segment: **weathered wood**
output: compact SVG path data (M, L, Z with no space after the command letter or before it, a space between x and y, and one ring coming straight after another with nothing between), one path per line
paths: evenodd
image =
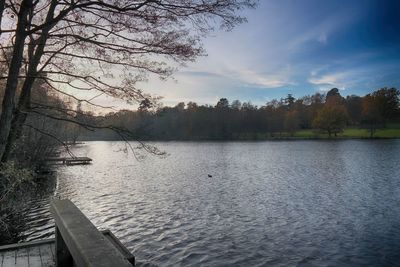
M3 266L15 266L16 259L15 261L15 259L16 251L6 251L3 255L4 259L3 257Z
M55 266L55 245L56 247L55 239L49 239L23 243L1 246L0 247L0 267L13 267L17 266L42 267L50 267ZM100 232L105 236L107 241L115 247L121 254L125 258L133 265L135 264L135 258L117 238L113 234L110 230L105 230ZM66 264L60 266L73 266L72 257L71 260L62 262ZM26 256L27 260L19 258ZM6 257L6 263L2 263Z
M70 165L86 164L90 164L92 161L92 159L88 157L74 157L70 158L64 157L49 157L51 158L47 158L43 161L48 162L63 164Z
M24 267L29 266L28 256L28 252L26 248L23 248L16 251L16 257L15 266L18 267Z
M50 244L46 244L40 247L40 252L42 263L43 266L47 266L50 267L55 266L55 260L53 256L53 251L51 250L55 248L54 247L52 248ZM72 266L71 264L70 266Z
M29 267L42 267L41 254L40 256L39 246L35 246L37 247L28 247L28 253L29 263Z
M108 239L108 241L112 243L114 247L116 247L127 260L133 265L135 265L135 258L131 253L119 240L109 229L101 231L104 236Z
M56 256L55 258L56 255L55 252L55 243L53 244L49 244L50 248L50 252L52 253L52 258L55 263Z
M71 165L88 164L93 160L87 157L80 157L78 158L69 158L65 160L65 164L67 165Z
M57 227L59 231L56 238L62 238L68 248L71 255L76 266L96 266L101 267L109 266L132 267L131 263L126 259L122 255L97 229L81 211L69 200L53 200L51 207L51 211L55 220ZM58 257L57 260L57 264L60 264Z
M55 239L44 239L46 240L41 240L28 242L13 244L0 246L0 254L2 251L11 250L16 250L21 248L32 247L36 247L41 245L54 243Z
M54 267L55 265L54 256L54 239L50 240L46 240L46 242L31 242L24 244L18 244L13 247L8 245L6 250L0 248L0 267ZM31 244L36 243L36 246Z
M56 222L56 239L52 239L0 246L0 267L29 266L36 267L40 267L44 266L49 267L55 266L58 259L58 266L131 266L135 264L135 258L117 238L108 230L100 232L97 229L72 202L57 200L53 202L51 209Z

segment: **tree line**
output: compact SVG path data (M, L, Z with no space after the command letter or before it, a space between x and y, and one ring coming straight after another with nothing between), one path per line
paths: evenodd
M227 98L222 98L214 105L199 105L194 102L190 102L186 104L182 102L173 107L163 107L152 110L150 105L144 101L137 111L123 110L102 116L84 116L86 121L100 125L108 125L112 124L132 132L135 138L143 140L228 140L276 138L293 136L296 131L307 129L312 129L317 132L325 133L330 137L335 137L347 127L359 127L364 128L369 132L369 136L373 138L377 129L386 127L388 123L400 123L399 99L400 91L395 88L382 88L362 97L354 95L343 97L337 88L333 88L325 94L317 93L299 98L295 98L292 93L279 100L275 99L259 107L254 105L250 102L241 102L237 100L230 102ZM80 131L78 139L93 140L112 140L120 138L112 131Z

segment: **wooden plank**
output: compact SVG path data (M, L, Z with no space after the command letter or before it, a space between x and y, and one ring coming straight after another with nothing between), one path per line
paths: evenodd
M50 250L52 249L50 244L40 245L40 252L42 263L42 265L47 267L51 267L55 266L55 262L53 256L53 252Z
M55 239L48 239L46 240L42 240L30 242L16 244L4 246L7 249L0 250L0 267L19 266L39 267L46 266L55 266ZM113 234L110 230L105 230L101 232L113 246L117 248L122 255L134 266L135 258L117 238ZM27 261L19 258L23 254L22 251L26 251ZM6 265L3 264L4 256L7 252L8 257ZM70 265L66 264L67 266L71 266L73 262L70 262ZM9 265L11 261L13 265ZM16 254L17 258L14 258Z
M3 266L6 267L11 267L15 266L15 257L16 251L7 251L4 253Z
M92 161L92 159L88 157L70 157L72 158L62 157L55 158L53 157L48 157L50 158L46 158L44 161L48 162L59 163L69 165L88 164Z
M28 260L28 252L26 248L23 248L16 250L16 257L15 266L18 267L27 267L29 265Z
M55 243L51 243L53 244L49 244L51 249L52 257L52 258L55 263L55 258L56 260L55 255Z
M42 267L42 262L41 260L39 246L34 246L36 247L30 247L29 246L28 251L29 267Z
M57 229L59 229L60 235L68 248L77 266L96 266L100 267L111 266L130 267L132 266L112 244L108 241L79 209L69 200L53 200L51 207L51 211L55 220Z
M134 266L135 264L135 258L132 254L119 240L110 230L103 230L102 233L114 247L116 247L127 260Z
M46 244L54 243L56 239L52 238L50 239L48 239L35 241L20 243L12 244L8 245L0 246L0 252L10 250L16 250L22 248L37 246L39 245Z

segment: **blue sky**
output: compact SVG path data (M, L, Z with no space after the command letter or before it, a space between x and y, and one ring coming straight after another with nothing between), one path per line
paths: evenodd
M171 80L164 82L152 77L143 87L148 92L162 96L165 105L173 105L179 102L195 101L200 104L215 104L221 96L233 100L249 101L260 106L274 98L280 98L291 92L296 98L335 87L341 89L341 95L364 95L383 86L400 87L400 1L378 0L340 0L336 1L320 0L261 0L256 10L247 10L242 14L248 18L248 23L240 25L230 32L216 31L203 42L208 55L180 69L174 76L175 80Z

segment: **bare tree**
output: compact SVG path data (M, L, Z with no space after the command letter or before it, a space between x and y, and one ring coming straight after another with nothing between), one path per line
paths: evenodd
M12 145L19 136L26 118L30 112L30 97L33 83L40 78L54 91L82 100L82 92L97 92L131 102L139 103L146 99L153 101L157 100L138 89L138 82L145 81L151 73L165 79L171 75L177 65L193 60L204 53L200 40L217 25L229 30L246 19L236 14L240 9L254 7L256 0L99 0L7 0L0 3L1 51L4 59L2 63L8 65L8 70L0 78L6 81L0 120L0 155L2 163L8 160ZM65 120L74 122L74 114L66 112L70 117ZM43 114L36 109L36 114ZM16 91L20 87L20 94Z

